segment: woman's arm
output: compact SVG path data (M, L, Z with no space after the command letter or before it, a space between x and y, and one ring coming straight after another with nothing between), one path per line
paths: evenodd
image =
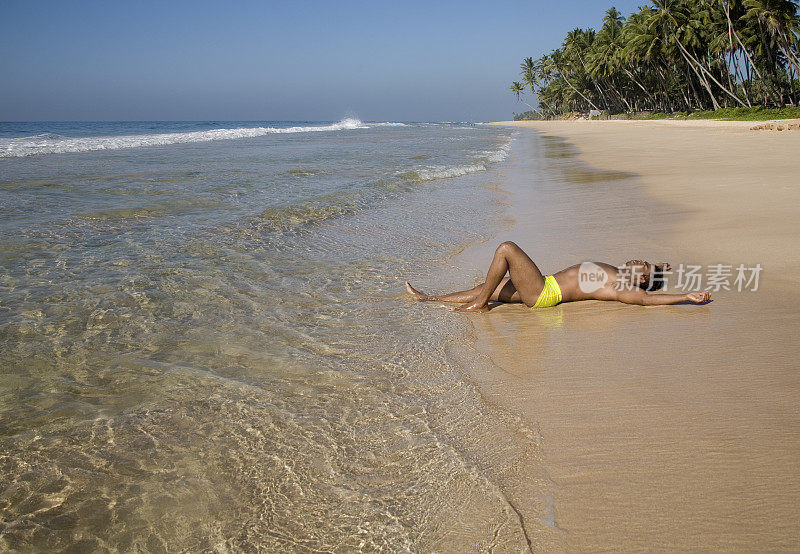
M628 304L645 305L670 305L685 302L689 302L699 304L709 301L711 297L709 291L684 294L648 294L646 291L640 290L618 290L616 296L615 300Z

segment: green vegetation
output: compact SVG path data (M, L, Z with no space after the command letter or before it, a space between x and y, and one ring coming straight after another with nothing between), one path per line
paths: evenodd
M776 108L771 108L764 106L753 106L755 107L737 108L724 108L714 111L701 111L692 113L686 116L689 119L717 119L743 121L757 121L777 119L800 118L800 107Z
M636 117L636 119L656 120L659 119L674 119L683 118L686 116L681 113L670 114L662 112L655 112L648 115L640 117Z
M635 112L612 116L615 119L655 120L660 119L713 119L735 121L759 121L800 118L800 107L771 108L764 106L755 106L751 107L722 108L718 110L703 110L692 112L675 112L671 113L657 112ZM537 117L520 117L517 119L534 119ZM603 117L607 117L611 114L605 113ZM525 112L526 115L533 112Z
M679 112L671 113L655 112L643 115L633 113L630 118L650 120L655 119L714 119L736 121L758 121L800 118L800 107L772 108L763 106L723 108L717 110L704 110L693 112Z
M540 117L550 118L573 112L601 111L611 114L650 112L648 119L684 118L704 118L754 120L800 117L800 25L797 2L793 0L654 0L626 19L613 7L606 11L601 30L575 29L567 34L561 47L538 59L526 58L521 65L522 80L511 84L511 92ZM522 99L527 89L538 98L539 109L535 108Z
M513 121L528 120L536 120L541 119L541 115L537 112L530 110L524 112L519 114L515 113L513 115Z

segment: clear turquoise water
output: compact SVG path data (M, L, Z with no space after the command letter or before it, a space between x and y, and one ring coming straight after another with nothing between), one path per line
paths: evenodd
M496 233L500 210L491 187L513 137L508 129L462 124L374 124L349 121L335 123L264 122L0 124L0 549L237 550L422 550L488 546L527 547L517 517L492 479L492 460L526 439L529 430L495 420L465 376L465 365L475 363L464 318L407 300L401 281L441 269L453 254Z

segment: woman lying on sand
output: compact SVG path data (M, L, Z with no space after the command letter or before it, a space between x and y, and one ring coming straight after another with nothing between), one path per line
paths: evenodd
M664 305L688 302L699 304L710 300L709 292L696 292L685 294L647 294L664 286L663 273L671 269L668 263L655 264L641 260L632 260L620 267L600 262L587 262L571 266L553 275L544 276L536 265L520 247L511 241L503 243L497 248L484 283L472 289L439 296L431 296L421 293L406 282L407 291L420 301L464 302L456 309L460 311L488 311L488 302L522 303L531 308L549 307L564 302L591 300L617 301L629 304L648 305Z

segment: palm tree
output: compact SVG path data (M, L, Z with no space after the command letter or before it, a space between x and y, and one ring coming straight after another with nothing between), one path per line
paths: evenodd
M669 81L676 73L669 70L670 61L666 55L668 50L663 38L663 32L647 23L654 12L651 8L644 8L629 17L623 29L623 41L622 64L641 69L647 78L654 83L651 87L653 97L660 95L661 99L660 108L674 111L675 107L674 97L670 93ZM684 103L685 107L689 109L689 101L685 98Z
M536 112L541 114L541 112L532 107L532 106L523 100L522 100L520 95L524 92L524 86L519 82L515 81L511 83L510 89L515 95L517 102L521 102L528 106L532 111Z
M573 92L579 96L590 106L594 109L598 109L594 102L578 89L576 85L571 82L571 78L579 81L581 75L575 70L575 65L567 53L564 49L556 49L551 53L550 58L553 65L563 81ZM573 102L575 105L572 107L577 108L577 103Z
M744 44L741 37L741 33L734 22L734 16L737 22L741 19L742 15L737 17L734 14L738 13L742 8L742 4L740 0L720 0L723 9L727 20L731 45L731 50L735 49L732 38L735 38L739 47L746 57L749 64L748 68L752 67L760 80L762 77L750 54L749 50Z
M709 79L736 101L744 106L745 103L721 83L696 55L688 49L703 46L702 35L702 30L707 22L707 14L699 10L693 11L688 9L688 3L677 0L653 0L656 7L655 13L652 17L653 23L661 23L663 29L672 40L686 61L708 93L711 99L715 110L721 107L715 96L709 83Z
M798 7L796 2L789 0L745 0L744 4L747 9L745 19L756 23L766 31L763 35L764 39L768 39L771 47L779 49L795 69L800 69L800 60L797 55L798 35L800 35L800 20L797 13Z
M600 104L611 111L657 109L666 111L704 109L735 105L750 106L759 103L778 105L800 102L800 20L797 0L653 0L626 18L614 7L606 11L600 30L574 29L567 34L561 46L538 59L526 58L522 61L518 96L528 87L549 114L593 108Z
M523 77L523 84L524 84L530 87L531 93L535 93L535 87L537 83L536 70L535 72L536 65L531 57L526 57L521 64L521 73Z
M625 18L613 7L606 11L601 30L597 34L592 46L591 65L591 74L609 85L609 89L617 95L618 99L624 103L628 111L634 111L627 97L627 89L631 83L638 85L643 91L647 92L643 85L637 81L634 75L626 66L624 62L623 33ZM625 75L621 74L620 69Z
M591 55L591 48L594 42L596 35L593 29L585 29L576 28L568 33L563 43L563 51L565 58L571 61L571 72L581 78L587 78L599 95L606 108L610 108L605 92L599 82L592 77L592 73L586 61L586 57Z
M515 95L517 102L520 102L520 95L524 90L524 89L521 83L516 81L511 83L510 89Z
M536 88L539 83L540 79L545 79L544 74L541 70L541 66L539 62L536 62L530 57L524 59L521 65L521 72L523 79L522 83L530 88L531 93L539 97L539 103L547 106L546 102L542 101L541 96L537 92ZM544 118L544 112L540 110L533 110L538 112Z

